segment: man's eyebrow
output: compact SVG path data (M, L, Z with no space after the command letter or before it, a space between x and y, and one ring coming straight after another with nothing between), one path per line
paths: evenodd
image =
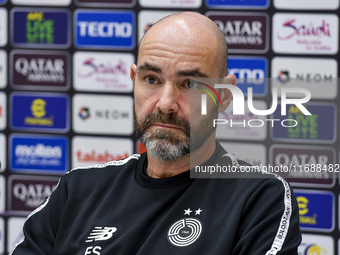
M140 66L138 66L138 70L139 72L152 71L158 73L160 73L161 75L162 71L162 70L156 66L151 65L151 64L146 63Z
M177 76L182 76L182 77L186 76L208 78L209 76L198 69L194 69L194 70L181 71L176 73ZM146 63L137 67L139 72L152 71L157 73L162 74L162 70L158 67L150 64L148 63Z
M206 74L200 71L198 70L200 69L194 69L196 70L181 71L177 73L177 76L185 76L198 77L206 78L210 77Z

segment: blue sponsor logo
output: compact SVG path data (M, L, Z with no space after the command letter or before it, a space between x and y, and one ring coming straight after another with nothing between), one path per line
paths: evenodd
M278 104L276 109L271 119L277 119L272 128L272 139L274 140L290 142L323 143L333 143L336 138L336 115L337 117L335 104L321 103L308 103L303 106L313 115L304 115L296 105L286 105L286 115L281 115L281 104Z
M329 232L334 229L334 196L332 192L319 191L296 190L294 191L298 204L299 208L300 222L300 228L303 230L326 231Z
M206 0L206 5L211 8L240 8L265 9L269 7L269 0L255 0L257 1L251 0Z
M11 96L11 128L17 130L43 131L52 132L59 132L64 133L69 130L69 99L67 95L60 94L30 93L13 93Z
M5 4L7 1L8 0L0 0L0 4Z
M92 48L115 49L130 49L134 48L135 42L135 13L128 11L95 11L91 12L86 10L79 10L75 12L74 23L74 34L75 46L79 48Z
M246 96L248 87L251 87L253 90L253 95L258 96L266 96L267 92L268 62L266 58L258 57L242 57L230 56L228 59L228 73L236 75L237 81L237 85Z
M62 173L68 170L69 158L68 160L69 151L68 153L69 147L68 139L64 137L54 136L47 136L25 135L15 134L10 136L10 167L13 172L26 172L50 174Z
M11 24L12 38L12 42L13 46L42 48L68 48L70 44L70 14L68 10L60 10L28 8L24 9L20 8L16 8L12 10L11 16L12 20Z

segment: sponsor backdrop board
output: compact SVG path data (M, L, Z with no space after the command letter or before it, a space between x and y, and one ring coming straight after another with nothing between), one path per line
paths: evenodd
M326 255L331 254L335 254L334 251L334 240L333 238L329 236L309 234L303 234L302 236L302 240L301 245L300 245L298 250L298 254L324 254Z
M286 115L282 115L280 111L281 105L279 102L277 110L273 114L272 119L277 119L282 124L274 125L271 129L271 135L273 140L278 141L305 143L333 143L336 139L337 109L334 104L324 103L308 103L304 105L311 115L304 115L300 109L294 105L286 105Z
M271 66L271 84L273 88L278 88L278 95L281 96L281 89L288 87L298 87L307 89L311 94L311 99L335 99L337 95L338 85L338 62L334 59L307 58L285 57L276 57L272 59Z
M293 0L273 0L275 8L280 9L285 9L306 10L335 10L339 8L339 0L325 0L321 1L317 0L301 0L297 1Z
M294 145L273 144L270 148L270 164L273 166L285 166L291 169L291 172L280 173L280 175L288 180L292 186L317 187L332 187L335 183L335 179L337 170L332 168L336 163L335 150L331 147L313 146L313 147Z
M228 110L217 116L224 121L217 125L217 137L225 148L239 158L252 164L276 167L290 167L296 170L281 174L287 179L298 194L303 240L298 250L299 254L340 254L340 199L339 163L340 159L340 110L339 81L339 32L340 0L163 0L0 0L0 240L0 254L7 254L22 237L21 227L26 216L51 193L59 177L71 168L91 165L123 158L133 153L142 153L146 149L134 135L133 106L133 83L130 78L130 66L137 61L138 43L149 28L163 17L182 11L196 11L208 17L222 30L229 47L228 73L236 75L238 86L244 94L245 115L232 114L233 100ZM313 115L305 115L295 104L286 104L286 115L281 114L285 91L293 88L306 89L312 94L308 104L302 103ZM271 108L273 99L272 93L277 89L277 107L273 114L260 116L252 113L248 108L250 87L253 93L254 108L260 110ZM287 99L297 99L304 96L299 92L287 93ZM308 172L300 168L306 165L310 167Z
M51 194L56 187L58 183L59 177L39 177L18 175L11 175L9 179L8 194L9 210L20 212L31 212L43 203Z
M43 0L11 0L12 3L16 5L29 5L46 6L66 6L70 4L72 0L47 0L49 1Z
M1 172L5 171L6 167L7 160L7 155L6 137L4 134L0 134L0 161L1 165L0 168L0 172Z
M233 100L230 105L226 111L218 113L218 119L225 120L220 122L216 125L217 127L216 135L217 139L226 140L258 140L256 141L263 140L267 137L267 121L265 120L265 116L256 115L250 112L246 104L244 108L245 110L245 115L233 115ZM260 101L254 100L254 106L256 109L263 110L267 109L265 101Z
M313 54L317 55L321 54L328 55L335 55L338 51L338 41L339 21L339 17L335 15L329 14L322 15L318 14L307 14L285 13L277 13L273 16L272 37L272 44L274 52L279 53L302 54Z
M88 10L82 9L76 11L74 14L74 43L77 48L90 48L94 49L98 48L105 49L124 49L128 50L133 48L135 44L135 16L134 12L128 11L106 11L102 10L93 12Z
M97 6L104 7L132 7L136 4L137 0L75 0L76 5L83 6L88 6L99 7Z
M238 86L242 91L244 95L247 95L248 88L252 88L252 92L254 96L265 96L267 93L268 87L268 62L266 58L260 57L229 56L228 61L228 74L234 74L236 77Z
M118 138L102 138L86 136L75 136L72 141L72 168L80 167L84 166L93 165L104 163L116 160L124 159L133 153L133 144L132 140L128 139Z
M5 176L0 175L0 213L3 213L5 210L5 204L6 198L5 185L6 181L4 177Z
M8 11L4 8L0 8L0 47L2 47L6 45L8 41L8 37L7 33L8 29L7 18L8 14L7 16Z
M29 53L26 51L15 51L17 50L11 52L10 62L11 70L11 84L15 89L32 90L67 90L70 85L70 76L69 72L70 66L70 58L68 52L56 51L38 51L30 50Z
M192 0L188 1L178 0L165 0L161 1L155 0L139 0L139 4L143 7L170 8L192 8L190 9L198 8L202 5L202 1L204 0Z
M5 252L5 223L4 219L0 217L0 254L4 254Z
M7 55L6 51L2 50L0 50L0 89L6 87L7 83ZM0 25L0 31L1 29L1 23ZM0 42L1 40L1 34L0 36ZM1 12L0 14L1 15ZM0 17L1 19L1 16Z
M11 171L16 172L36 173L53 174L63 173L69 168L68 151L68 140L66 137L54 136L50 136L19 134L11 134L9 143L10 153L10 165Z
M112 92L121 92L128 93L133 91L133 85L130 76L130 67L134 62L134 56L129 53L113 53L91 52L82 52L78 51L73 56L73 85L76 90L83 91Z
M0 93L0 130L4 130L6 128L7 122L7 98L5 93L1 92Z
M298 190L297 188L294 192L298 202L299 207L300 221L300 228L304 230L310 230L318 232L330 232L333 230L335 223L334 219L335 215L335 203L334 194L330 192L313 190L314 191L306 190Z
M66 9L48 9L26 8L14 8L11 12L11 44L16 47L37 48L68 48L70 44L71 27L70 26L71 21L70 16L70 11Z
M64 133L68 131L69 127L69 99L67 94L39 93L18 93L20 92L11 94L11 107L12 111L11 118L11 127L15 130L30 130L35 132L39 132L43 131L48 132L57 132Z
M269 18L267 14L263 13L239 13L235 14L234 12L209 12L205 15L216 23L223 32L225 36L226 40L228 44L228 53L266 53L269 48Z
M241 0L231 0L227 1L223 0L204 0L206 1L206 5L211 8L226 9L234 8L237 9L264 9L268 8L269 4L269 0L259 0L255 1L251 0L245 0L239 1Z
M24 235L22 230L25 220L25 218L23 217L10 217L7 221L7 252L10 252L16 244L20 242L24 237Z
M75 132L82 133L98 134L119 135L131 135L133 132L133 114L132 110L133 106L133 99L129 96L118 96L98 95L76 94L73 98L73 128Z

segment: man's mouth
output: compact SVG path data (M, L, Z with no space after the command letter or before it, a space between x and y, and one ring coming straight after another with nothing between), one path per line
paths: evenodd
M165 124L155 123L150 126L152 126L164 128L175 129L183 129L181 128L180 127L168 124Z

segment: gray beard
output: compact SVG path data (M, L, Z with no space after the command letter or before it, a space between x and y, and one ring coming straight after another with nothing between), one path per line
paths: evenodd
M167 161L173 161L190 153L190 138L186 137L182 140L178 139L169 139L169 137L174 136L170 131L158 130L151 134L148 130L140 137L141 141L145 146L148 152L154 157ZM170 141L174 140L174 142Z
M165 114L161 112L153 113L148 114L144 119L138 121L135 109L135 101L133 107L134 120L137 136L152 156L167 161L173 161L201 148L210 135L217 129L212 126L212 120L218 117L218 107L213 107L209 110L207 115L202 116L198 124L194 127L184 118L169 114ZM181 139L174 134L171 130L157 130L153 133L149 130L150 125L157 122L172 124L181 127L184 132L184 138ZM191 105L195 106L196 104Z

